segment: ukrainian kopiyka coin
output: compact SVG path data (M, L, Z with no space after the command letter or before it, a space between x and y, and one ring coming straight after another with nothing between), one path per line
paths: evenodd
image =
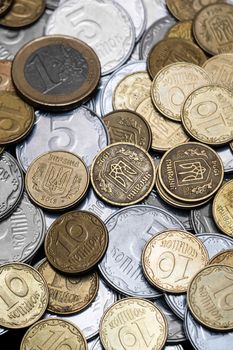
M222 161L223 162L224 170L225 173L232 173L233 171L233 149L231 150L232 149L228 146L221 146L223 147L218 147L216 150Z
M192 225L194 230L196 234L201 233L207 233L216 232L216 234L219 230L215 224L212 213L212 203L207 203L207 204L198 208L191 210L191 215Z
M153 23L161 18L162 18L169 15L169 13L166 6L165 0L144 0L145 8L146 6L147 20L147 28L151 26L152 24Z
M154 235L161 231L168 229L183 229L183 225L172 215L169 212L162 209L146 205L139 205L122 209L111 216L105 223L109 233L109 245L105 255L99 266L101 273L110 285L124 295L147 298L155 298L161 295L161 292L150 285L144 277L141 265L141 257L142 251L147 241Z
M88 188L89 182L89 175L85 164L79 157L72 153L64 151L54 151L52 152L44 153L32 162L27 172L25 182L26 189L29 196L36 204L46 209L53 210L59 210L66 209L73 206L79 202L85 194Z
M16 152L17 158L23 170L26 171L34 159L42 153L49 151L62 150L71 152L80 156L87 166L89 167L97 153L102 149L108 145L108 135L106 127L103 121L92 111L83 106L73 110L61 113L54 113L39 111L36 112L36 120L31 134L21 143L16 146Z
M2 16L6 14L10 9L11 5L12 7L13 1L14 0L1 0L0 3L0 16Z
M227 265L233 267L233 249L229 250L227 250L219 253L212 258L209 263L212 264L220 264Z
M141 299L133 298L126 298L117 302L108 309L104 314L101 320L100 327L100 338L103 345L106 350L116 349L121 350L129 348L133 342L141 348L146 348L149 350L161 350L166 342L167 336L167 322L164 315L161 312L152 302ZM146 333L149 338L144 338Z
M41 345L43 345L43 349L51 349L54 345L58 348L66 348L72 350L86 350L88 349L86 341L81 331L77 327L70 323L61 319L50 319L46 320L42 320L36 323L28 329L23 338L21 343L20 350L26 350L40 348Z
M90 347L90 350L104 350L103 346L102 346L99 338L94 342L93 346ZM183 350L183 348L180 344L178 345L166 345L164 348L164 350ZM89 346L89 343L88 344Z
M47 258L52 266L65 273L80 273L88 271L96 265L102 258L108 246L108 232L102 220L92 213L84 211L74 211L63 214L49 228L45 241L45 251Z
M139 114L135 112L126 109L124 110L117 110L108 114L103 117L103 120L109 132L110 142L111 143L123 142L127 142L135 144L139 146L148 151L151 145L152 135L150 126L144 118Z
M66 36L44 36L31 41L22 48L17 54L13 62L12 69L12 75L15 86L21 95L29 102L37 107L41 107L49 109L69 109L87 100L90 96L97 86L100 78L100 65L98 57L92 49L83 42L75 38Z
M46 31L46 35L57 34L70 35L76 37L85 42L93 48L99 57L101 64L101 70L103 75L109 74L124 63L129 57L133 49L135 42L135 30L131 19L125 9L115 2L106 0L101 1L85 0L80 0L77 4L77 0L71 0L65 2L55 10L48 20Z
M203 64L203 68L207 71L210 76L211 80L214 84L217 84L225 87L231 90L233 90L233 54L230 53L226 54L223 53L215 56L209 59Z
M42 276L34 269L28 265L20 263L14 263L10 264L0 265L0 279L1 289L0 308L1 312L0 321L0 325L4 327L15 329L28 327L40 319L47 307L48 303L48 288L46 283Z
M191 20L189 21L185 21L179 22L170 28L167 33L166 37L169 38L179 38L184 39L189 41L194 42L194 39L192 31L192 22Z
M0 91L13 91L15 90L13 84L11 76L12 61L10 60L0 60Z
M16 206L19 202L23 193L24 184L24 180L22 172L16 160L9 153L5 152L0 155L0 218L1 220L13 211Z
M133 144L121 142L110 145L100 152L93 161L91 169L91 180L94 190L102 199L111 204L121 206L135 204L144 199L150 192L154 186L155 178L155 168L154 163L149 154L141 148Z

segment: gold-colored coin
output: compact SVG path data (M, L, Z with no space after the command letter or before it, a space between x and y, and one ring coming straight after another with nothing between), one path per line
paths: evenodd
M122 206L136 204L145 198L151 191L154 185L155 179L155 166L153 161L149 154L143 149L135 145L128 143L115 143L115 144L105 147L95 158L92 164L91 171L91 182L96 193L105 201L113 205Z
M0 283L1 287L0 292L0 325L3 327L15 329L28 327L40 319L47 307L49 298L47 285L43 277L35 269L28 265L21 263L8 263L10 264L1 265L0 270Z
M64 151L52 151L41 155L32 162L27 172L25 181L26 189L31 199L38 205L46 209L53 210L59 210L66 209L73 206L79 202L86 192L89 184L89 176L87 168L83 161L76 155L72 153Z
M233 54L229 53L227 54L220 54L213 57L209 59L203 64L203 68L207 71L210 76L212 83L220 85L227 88L231 90L233 90Z
M109 132L110 139L110 143L127 142L135 144L139 146L148 151L151 145L152 135L151 128L147 121L139 114L133 111L125 110L118 110L110 113L104 116L103 120Z
M11 75L12 61L8 60L0 60L0 91L15 91L12 80Z
M95 272L78 277L73 277L61 274L51 266L47 260L44 260L37 268L46 281L48 285L49 293L49 301L47 309L48 310L57 314L71 314L76 313L82 310L88 306L92 302L96 296L99 286L99 279L97 273Z
M216 195L214 199L213 206L212 211L213 209L213 214L214 220L216 224L220 229L222 231L226 234L232 237L233 237L233 180L226 182L220 189Z
M182 293L186 292L189 284L194 275L202 268L206 266L209 260L207 251L203 243L191 233L180 230L167 230L152 237L147 243L143 251L142 258L142 262L143 270L145 275L152 285L167 292L176 293Z
M152 302L142 299L136 298L126 298L117 302L107 309L102 318L100 324L100 338L105 350L109 350L118 349L116 350L135 349L161 350L163 347L167 338L168 328L167 322L164 315L162 313Z
M40 321L36 323L28 329L23 338L21 343L20 350L26 350L39 349L48 350L57 349L82 350L88 350L87 343L84 336L78 327L69 322L58 318L53 319L48 319Z
M138 107L136 111L144 117L147 121L151 128L152 134L152 143L151 148L156 151L166 151L171 148L179 144L186 143L189 139L189 137L184 130L183 126L179 123L177 123L166 118L158 111L155 108L152 102L150 97L142 102Z
M170 28L166 36L168 38L179 38L187 40L194 43L194 38L192 32L192 21L182 21L184 22L179 22Z
M209 76L206 71L202 68L190 63L178 62L167 66L160 70L160 71L155 77L152 84L151 90L151 94L153 102L158 110L164 115L168 118L175 121L180 121L183 104L190 93L194 90L211 82Z
M212 257L212 258L209 262L209 264L216 264L227 265L233 267L233 250L227 250L219 253Z
M209 265L203 269L194 277L189 286L187 296L188 305L194 317L203 325L219 331L224 330L229 330L233 329L232 295L233 293L233 267L222 265Z
M220 145L228 143L233 139L233 92L221 86L213 85L208 85L197 89L188 96L183 106L182 117L182 122L187 132L195 139L201 142L211 145Z
M73 211L64 214L55 220L49 229L45 241L45 253L51 265L60 271L67 273L80 273L85 272L93 268L102 258L108 246L108 232L106 226L98 216L90 212L84 211Z
M113 109L126 109L134 111L136 110L138 106L145 98L150 97L151 80L147 72L136 72L125 77L120 81L115 89L113 96Z

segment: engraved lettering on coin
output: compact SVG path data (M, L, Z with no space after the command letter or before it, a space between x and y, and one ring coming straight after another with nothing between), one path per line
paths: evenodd
M204 63L203 68L207 71L210 76L211 80L214 84L217 84L222 86L231 90L233 90L233 54L227 53L229 54L220 54L213 57L209 59Z
M11 75L12 61L8 60L0 60L0 91L13 91L15 90L13 84L11 77Z

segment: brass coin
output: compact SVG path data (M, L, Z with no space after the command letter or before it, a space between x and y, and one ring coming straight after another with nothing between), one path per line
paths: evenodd
M203 243L191 233L180 230L167 230L152 237L147 243L144 248L142 256L142 266L145 275L151 284L164 291L172 293L182 293L186 292L189 284L194 275L202 268L206 266L209 260L207 251Z
M53 210L60 210L70 208L79 202L83 197L88 189L89 181L89 176L87 168L83 161L76 155L72 153L64 151L51 151L53 152L44 153L33 161L29 167L26 174L25 183L26 189L31 199L38 205L46 209Z
M11 263L11 264L0 265L0 283L1 287L0 292L1 297L0 300L0 325L4 327L15 329L27 327L39 320L46 310L48 303L48 288L44 279L35 269L28 265L21 263Z
M213 214L214 220L217 226L226 234L232 237L233 237L233 180L226 182L219 190L214 199L212 210L213 210Z
M192 21L182 21L184 22L179 22L172 26L167 33L166 37L169 38L179 38L187 40L194 43L194 38L192 32Z
M4 17L0 19L0 25L12 28L19 28L27 26L35 22L36 21L41 17L45 10L45 1L43 0L14 0L13 4L10 10Z
M15 91L12 80L11 75L12 61L8 60L0 60L0 91Z
M151 90L151 94L153 102L158 110L164 115L168 118L175 121L180 121L181 117L182 107L188 95L194 90L200 87L211 83L208 73L202 68L196 65L189 63L182 62L178 62L167 66L160 70L154 79L152 85Z
M206 60L206 57L202 50L196 45L186 40L178 38L167 38L157 43L149 53L147 60L147 69L151 77L154 78L157 73L164 67L170 64L178 62L185 62L192 63L197 65L202 66Z
M136 111L144 117L147 121L151 128L152 134L152 143L151 148L156 151L166 151L171 148L179 144L185 143L189 140L189 136L185 132L183 126L179 123L177 123L166 118L158 111L155 108L151 100L151 98L147 98L139 105Z
M219 253L214 256L213 257L209 262L209 264L216 264L227 265L233 267L233 250L227 250Z
M48 310L57 314L71 314L76 313L82 310L88 306L92 302L96 296L99 286L99 279L97 273L95 272L78 277L71 277L60 273L51 266L47 260L44 260L37 268L46 281L48 285L49 293L49 301L47 309Z
M224 330L229 330L233 329L232 297L233 291L233 286L232 282L233 278L233 267L222 265L209 265L203 269L194 277L189 286L187 296L188 305L194 317L203 325L219 331Z
M218 189L222 183L224 174L222 161L216 152L209 147L203 144L195 142L190 142L180 145L179 145L168 151L165 154L161 160L158 171L160 181L165 190L173 197L177 198L179 200L187 202L199 202L211 197Z
M150 126L144 118L139 114L135 112L127 110L118 110L108 114L103 117L103 120L109 132L110 139L110 143L127 142L135 144L141 147L146 150L149 150L150 146L151 146L152 134Z
M87 100L97 86L100 78L100 63L98 58L94 51L85 43L75 38L66 36L48 36L35 39L24 46L17 54L13 62L12 71L12 77L15 85L21 95L34 106L53 110L70 109Z
M12 143L18 141L28 134L33 127L35 118L33 108L20 99L16 93L12 92L5 92L1 91L0 94L0 144L4 145Z
M192 92L187 98L183 106L182 117L182 122L186 130L192 137L201 142L211 145L220 145L228 143L233 139L233 92L221 86L213 85L201 87Z
M160 350L164 348L163 347L167 338L168 330L167 322L162 312L151 302L143 299L135 298L126 298L117 302L107 309L107 310L102 317L100 324L100 338L105 350L109 350L118 349L116 350L135 349Z
M113 109L126 109L134 111L136 110L138 106L145 98L150 97L151 80L147 72L136 72L125 77L120 81L115 89L113 96Z
M1 0L0 3L0 16L2 16L6 14L10 9L11 5L12 7L13 1L14 0Z
M221 53L233 53L233 5L222 4L214 4L204 7L196 16L194 20L193 26L193 30L194 36L197 42L200 47L211 55L215 55Z
M210 76L212 83L225 87L231 90L233 90L233 54L227 53L229 54L220 54L213 57L209 59L203 64L203 68L207 71Z
M21 343L20 350L30 350L34 349L53 350L63 349L76 350L88 350L87 343L84 336L78 327L67 321L59 318L53 319L48 319L40 321L36 323L28 329L23 338Z
M81 211L72 211L64 214L54 221L48 231L45 241L45 253L51 265L64 273L80 273L88 271L96 265L102 258L108 246L108 232L105 225L100 218L91 212Z
M115 144L105 147L95 158L92 164L91 171L91 180L94 190L102 199L111 204L121 206L136 204L145 198L151 191L154 185L155 179L155 166L153 161L149 154L141 148L135 145L128 143L115 143Z

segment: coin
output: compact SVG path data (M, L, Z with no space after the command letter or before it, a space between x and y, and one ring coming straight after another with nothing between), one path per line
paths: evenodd
M79 202L86 192L89 184L89 175L86 167L83 161L77 156L69 152L61 151L54 151L52 152L44 153L32 162L26 174L25 183L26 189L31 199L37 204L45 209L56 210L66 209L73 206Z
M218 232L218 229L214 222L212 212L212 203L208 203L203 206L200 207L193 210L191 210L191 217L193 228L196 234L197 233L205 233Z
M49 301L47 309L48 311L53 312L57 314L71 314L79 312L85 308L93 301L96 296L98 289L99 285L99 281L97 273L95 272L79 277L71 277L66 275L62 275L51 266L47 260L43 260L39 265L37 269L45 279L48 285L49 293Z
M2 18L0 20L0 25L12 28L20 28L31 24L38 20L42 15L45 10L45 1L43 0L14 0L12 7L8 13Z
M146 348L149 350L158 350L162 349L167 338L167 322L164 316L158 308L151 302L142 299L134 298L126 298L117 302L106 311L101 320L100 327L100 338L103 345L106 350L116 349L123 350L130 347L134 344L140 348Z
M75 326L71 323L60 319L50 319L46 320L42 320L36 323L28 329L23 338L21 343L20 350L26 350L40 348L41 344L44 350L48 350L55 346L58 348L66 348L71 350L75 350L77 349L82 350L86 350L88 349L86 341L81 331Z
M149 154L141 148L133 144L121 142L113 144L107 147L98 154L92 163L91 172L91 179L92 185L95 191L102 199L111 204L121 206L135 204L144 199L150 192L154 186L155 178L155 168L154 163Z
M203 64L203 68L207 71L211 78L211 81L215 84L217 84L225 87L231 90L233 89L233 54L229 53L225 54L220 54L213 57L209 59Z
M226 234L230 236L233 236L233 208L232 204L233 194L233 180L231 180L223 185L217 193L214 199L213 206L213 214L214 220L217 226Z
M45 253L51 265L61 271L67 273L80 273L91 269L101 260L108 246L108 232L103 222L95 214L84 211L74 211L63 214L49 228L45 241Z
M139 146L148 151L151 145L152 135L150 126L146 120L139 114L135 112L127 110L118 110L108 114L104 116L103 120L109 132L110 138L110 143L127 142L135 144Z
M52 10L54 10L59 6L60 0L46 0L46 7Z
M231 283L233 276L233 267L222 265L210 265L198 272L191 282L188 289L187 298L189 308L195 318L203 325L216 330L231 330L233 327L233 319L232 308L228 298L233 289L232 283Z
M169 15L165 2L165 0L144 0L145 8L146 6L147 18L147 29L153 23L159 19Z
M231 142L230 145L232 152L233 150L233 142Z
M233 171L233 149L231 150L232 149L228 146L221 146L223 147L218 147L216 150L222 161L224 166L224 172L227 173L232 173Z
M155 45L151 50L147 59L147 69L151 77L154 78L157 73L164 67L170 64L178 62L183 62L191 63L202 66L206 60L206 57L202 50L197 46L189 41L179 38L167 38L162 40Z
M100 75L100 64L97 56L91 48L83 42L74 38L63 36L51 36L47 37L42 37L35 39L24 46L17 54L13 62L12 71L12 77L15 85L21 95L28 101L35 106L55 110L68 109L73 107L88 99L91 94L95 89L99 81Z
M1 310L0 325L4 327L15 329L27 327L39 320L45 311L48 303L48 288L46 283L42 276L34 269L28 265L20 263L4 264L0 266L0 279L1 289L0 308Z
M0 91L13 91L15 90L13 84L11 77L11 75L12 61L8 60L0 60Z
M184 22L179 22L177 23L169 29L167 34L166 37L169 38L179 38L187 40L192 42L195 43L194 38L192 32L192 21L182 21Z
M2 16L6 14L10 9L11 5L12 7L13 0L1 0L0 5L0 16Z
M93 346L90 347L90 350L104 350L102 346L99 337L96 341L95 339ZM164 348L164 350L184 350L182 346L179 344L177 345L166 345Z
M220 264L227 265L233 267L233 249L231 250L227 250L220 253L214 256L209 262L209 264Z
M202 68L193 64L184 62L178 62L169 65L160 70L154 79L152 85L151 90L151 94L153 102L157 109L164 115L168 118L175 121L180 121L181 119L182 108L185 101L188 95L194 90L204 85L210 84L210 79L206 71Z

